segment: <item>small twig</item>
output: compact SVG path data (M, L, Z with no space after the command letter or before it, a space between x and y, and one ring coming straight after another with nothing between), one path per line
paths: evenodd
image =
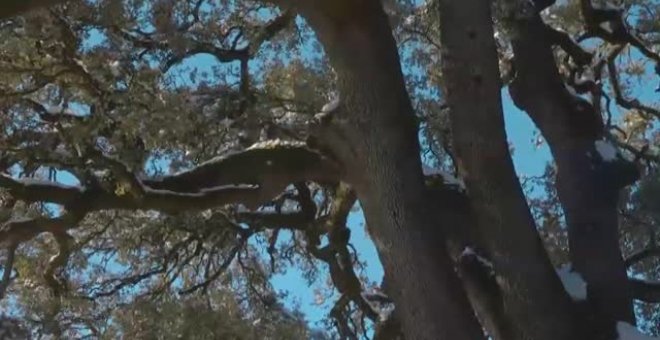
M7 258L4 265L3 269L3 273L2 280L0 283L0 302L4 297L7 289L10 283L11 279L11 274L13 270L13 266L15 257L15 252L17 248L17 244L11 244L7 249Z

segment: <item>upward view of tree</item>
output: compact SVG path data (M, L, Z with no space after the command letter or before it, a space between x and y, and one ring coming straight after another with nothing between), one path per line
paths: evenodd
M4 0L0 6L0 171L0 294L3 317L0 330L16 338L171 339L534 339L625 339L660 334L660 136L656 119L660 119L660 2L653 0L459 0L31 0ZM516 175L504 123L503 96L531 119L552 156L542 176ZM307 324L302 312L286 304L270 279L290 269L300 270L321 301L331 302L324 329ZM362 212L385 273L382 282L370 282L348 226L348 214Z

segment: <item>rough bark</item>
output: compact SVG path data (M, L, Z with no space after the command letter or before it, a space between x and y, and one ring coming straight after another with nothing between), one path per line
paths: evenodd
M633 182L637 175L635 167L621 159L611 162L603 161L595 148L595 142L605 136L604 125L599 113L591 104L569 92L559 74L552 52L551 41L546 29L537 15L531 19L517 22L515 28L517 35L513 42L515 57L514 65L517 75L510 89L512 97L516 105L527 112L548 142L558 170L557 183L558 194L566 216L569 234L570 257L574 267L584 278L588 285L588 302L598 321L590 328L603 330L601 337L610 338L615 334L615 320L624 320L633 324L632 295L619 245L617 204L619 191L622 187Z
M344 164L351 164L346 173L357 192L391 286L389 290L396 303L406 337L412 339L483 339L480 326L476 320L446 251L434 252L425 241L424 230L431 230L434 226L421 170L420 151L412 107L405 87L396 46L385 14L379 0L359 1L306 1L299 4L299 8L317 34L325 49L336 73L341 97L339 109L333 113L327 126L343 137L343 143L334 143L330 146ZM434 245L437 249L445 247L442 243Z
M214 159L188 171L157 179L139 179L118 162L107 157L101 157L103 162L111 163L117 178L88 180L83 186L69 186L47 181L15 179L5 174L0 174L0 187L8 191L14 198L27 202L49 202L63 205L70 214L78 218L91 211L109 209L151 209L173 213L184 210L202 210L230 203L240 203L250 206L258 206L270 200L291 184L303 181L332 182L338 181L342 173L335 162L302 144L290 144L275 142L255 145L247 150ZM69 218L39 219L11 220L0 226L0 243L14 240L27 241L44 232L75 227ZM115 190L128 183L130 187L125 193L119 193ZM287 222L291 222L297 216L287 216Z
M500 95L500 82L490 9L488 2L474 0L456 1L440 1L441 42L443 46L442 61L445 96L449 107L458 167L466 182L468 190L479 224L479 232L488 253L492 259L504 302L505 311L514 321L515 339L576 339L576 327L571 311L571 303L552 267L535 227L534 222L515 174L506 139Z
M483 328L490 338L497 340L514 339L512 320L507 316L504 310L504 302L492 268L488 264L488 259L481 254L477 256L476 250L483 248L476 239L476 218L471 206L469 198L466 193L444 185L442 179L432 176L427 176L427 185L429 192L429 199L436 212L433 216L436 224L434 228L424 233L426 242L433 246L434 252L446 252L445 248L434 246L439 244L446 243L451 257L468 296L470 302ZM404 339L404 335L401 330L400 317L395 309L392 316L382 323L378 325L374 339L383 340ZM381 288L389 295L387 281L383 281ZM468 247L476 252L467 251Z
M456 191L434 181L428 181L431 194L429 198L436 211L437 224L442 227L442 233L438 232L440 228L427 232L425 236L428 242L436 244L446 241L450 255L456 264L457 271L465 289L471 304L480 322L488 335L494 340L515 339L515 334L512 320L506 315L501 291L496 281L496 277L485 256L475 253L484 248L477 235L477 220L468 196L463 192ZM437 251L445 251L436 247Z

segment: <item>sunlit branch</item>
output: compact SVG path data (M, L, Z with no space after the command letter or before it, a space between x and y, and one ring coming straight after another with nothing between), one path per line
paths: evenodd
M54 232L53 235L59 249L57 254L51 257L44 273L44 278L56 296L60 295L67 289L66 282L62 279L57 277L57 271L60 269L65 267L71 253L72 244L75 240L65 231Z

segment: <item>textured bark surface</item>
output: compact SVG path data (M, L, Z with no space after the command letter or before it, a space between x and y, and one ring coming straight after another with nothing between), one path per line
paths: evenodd
M423 231L435 228L423 180L416 129L412 107L405 88L396 47L387 19L379 1L360 1L314 2L301 4L300 9L317 33L337 74L342 107L332 119L332 127L345 137L345 144L352 147L333 146L334 151L345 164L351 164L348 177L356 189L390 284L389 291L397 304L397 311L407 337L411 339L483 339L481 328L476 320L446 251L434 252L425 241ZM436 244L436 248L444 248L444 244Z
M619 245L617 202L619 191L622 187L635 181L637 174L634 166L621 159L613 162L602 162L593 144L604 136L604 125L599 113L588 102L573 95L567 90L558 72L551 48L551 38L544 34L544 28L540 18L536 17L531 20L519 22L516 29L520 34L513 43L517 76L511 87L512 96L516 105L527 112L547 140L556 163L558 172L557 183L558 194L566 215L569 233L570 257L574 267L584 278L588 285L588 299L591 312L597 321L589 328L602 330L602 334L594 335L594 338L612 338L615 334L615 320L624 320L633 324L632 297Z
M514 321L515 339L575 339L575 326L571 311L571 303L552 267L535 227L534 222L515 174L506 139L500 95L500 83L489 3L475 0L457 1L440 1L441 42L443 46L442 60L444 87L450 113L454 143L459 169L464 177L479 224L479 231L487 251L493 261L506 312Z
M515 334L512 321L505 313L501 290L498 285L493 271L483 254L477 254L484 245L478 240L477 229L477 221L468 196L463 192L450 189L434 181L428 181L431 194L429 198L436 212L434 216L442 228L443 233L439 232L439 227L424 234L427 242L434 244L447 243L450 255L456 264L457 271L465 289L471 304L480 322L490 337L497 340L502 339L515 339ZM444 249L435 247L436 251L444 251Z
M637 180L635 168L627 161L603 162L594 145L606 132L597 109L567 90L558 72L551 46L558 38L574 49L566 52L588 60L591 55L566 41L567 37L547 29L537 17L515 23L514 49L516 78L510 90L517 106L528 112L549 143L558 167L558 191L568 221L572 264L589 283L587 319L582 319L582 304L572 304L564 292L546 256L513 170L505 134L499 93L500 85L488 3L474 0L441 0L443 68L460 170L467 183L470 197L428 190L421 173L418 133L392 33L379 0L277 0L299 9L318 34L337 74L341 97L338 109L321 122L321 142L340 162L302 144L250 149L205 163L191 171L166 178L137 181L130 171L111 161L107 166L117 172L117 183L93 183L91 189L18 180L0 175L0 185L26 202L51 201L81 213L70 213L54 219L15 220L5 224L0 232L0 243L23 243L46 231L52 233L60 244L67 243L64 232L76 224L90 211L104 209L152 209L171 212L209 208L232 202L258 207L291 184L304 181L331 182L347 180L355 186L386 272L389 293L397 303L396 317L381 330L398 339L404 332L408 339L477 339L484 338L474 312L494 339L615 339L615 320L633 321L632 296L650 301L659 300L656 286L628 279L618 245L617 205L619 189ZM0 20L34 9L66 2L61 0L5 0L0 7ZM331 264L330 273L340 293L359 297L360 282L356 276L341 285ZM495 264L495 276L476 254L463 254L464 247L476 243ZM55 279L54 268L63 267L65 245L44 276ZM282 224L306 224L311 214L289 215ZM269 27L278 29L292 20L294 11L287 11ZM251 47L228 59L239 58L245 71ZM334 224L344 227L345 217L355 198L351 197L342 208L344 219Z

